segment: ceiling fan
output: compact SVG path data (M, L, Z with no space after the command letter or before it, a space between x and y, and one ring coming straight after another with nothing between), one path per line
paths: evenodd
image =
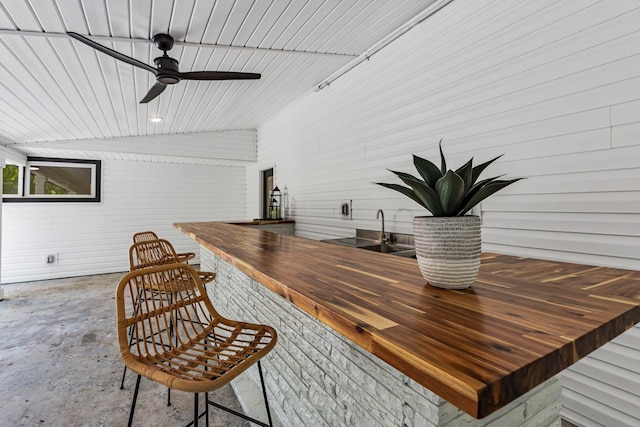
M155 68L147 64L104 46L82 35L72 32L66 32L69 36L116 59L146 70L154 74L156 77L157 82L139 103L148 103L159 95L165 90L167 85L175 84L183 80L232 80L259 79L262 74L240 72L210 71L179 72L178 66L179 62L175 59L168 56L167 53L173 47L174 41L173 37L167 34L156 34L152 39L158 48L163 51L163 55L154 59Z

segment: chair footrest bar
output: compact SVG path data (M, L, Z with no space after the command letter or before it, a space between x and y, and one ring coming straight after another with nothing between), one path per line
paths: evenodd
M206 415L206 408L205 411L201 412L198 416L198 420ZM190 421L189 423L184 426L185 427L191 427L194 423L194 421Z
M209 404L219 409L221 409L234 415L256 424L260 426L267 427L272 427L270 425L250 417L244 414L238 412L232 409L228 408L210 400L207 400L207 404Z

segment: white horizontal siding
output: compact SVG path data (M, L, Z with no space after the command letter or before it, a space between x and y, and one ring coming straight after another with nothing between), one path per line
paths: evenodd
M558 216L570 214L601 241L611 243L605 224L593 220L593 213L615 214L608 220L632 225L640 221L639 168L640 142L632 127L640 124L638 104L640 97L640 32L637 27L640 9L629 2L567 2L558 5L554 2L535 2L517 11L510 3L483 9L481 4L450 6L320 93L312 94L259 129L260 165L277 165L276 182L289 186L292 213L297 217L300 236L320 236L325 225L327 237L351 234L355 227L377 227L374 217L377 208L397 211L391 223L399 231L410 230L410 220L419 207L388 190L371 185L375 181L394 181L385 168L411 170L410 153L437 158L436 140L445 137L445 149L451 163L461 163L471 154L480 160L507 153L488 173L529 177L484 203L485 245L495 251L513 252L514 238L492 231L492 214L501 218L512 212L537 212L548 222L554 222ZM584 252L584 240L573 234L559 237L568 242L556 249L554 234L540 233L541 244L531 249L544 250L543 257L570 260L569 251ZM593 251L585 262L638 268L636 254L629 261L615 262L617 255ZM341 221L338 208L341 201L354 199L354 221ZM534 229L516 218L508 229ZM618 252L626 250L627 244L621 241Z
M632 1L590 0L503 2L486 0L451 4L324 89L305 97L258 129L258 170L274 166L277 185L288 189L291 215L296 219L296 235L318 239L353 235L356 228L377 229L376 210L384 209L387 230L410 233L412 217L425 213L418 205L399 194L372 184L376 182L399 182L387 169L413 172L412 153L439 161L437 143L442 137L449 166L459 166L473 155L477 163L506 153L483 174L528 177L483 202L483 250L640 270L640 24L640 3ZM640 380L634 375L599 376L590 357L584 367L579 364L566 375L566 415L577 414L604 425L640 425L640 415L625 406L629 401L639 407ZM635 334L619 353L626 357L610 357L599 362L623 371L638 360L640 341ZM340 203L353 200L353 220L341 219ZM259 180L254 171L251 186ZM580 386L568 378L580 378Z
M4 203L2 207L2 282L7 283L128 270L128 250L132 242L132 235L137 231L153 230L161 237L171 241L178 252L191 251L198 253L198 244L173 227L174 222L244 219L246 215L246 176L244 167L229 167L122 161L104 161L102 165L102 201L98 203ZM58 264L51 266L45 265L43 257L48 254L58 254Z
M563 389L563 416L581 426L597 426L636 427L640 424L640 326L636 326L599 349L564 372L562 377Z

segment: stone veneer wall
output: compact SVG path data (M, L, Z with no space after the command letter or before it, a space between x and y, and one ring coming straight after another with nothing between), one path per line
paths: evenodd
M203 247L201 253L201 269L218 273L216 280L208 285L208 291L217 310L223 315L235 319L272 325L278 331L278 343L272 352L262 360L271 406L284 426L424 427L441 426L457 427L560 426L560 385L555 376L508 406L481 420L474 419L389 365L372 355L257 282ZM249 373L257 383L257 371L254 366Z

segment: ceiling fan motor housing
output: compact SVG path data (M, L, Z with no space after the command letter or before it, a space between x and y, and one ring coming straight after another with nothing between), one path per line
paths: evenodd
M166 54L162 56L155 58L154 61L156 65L158 70L157 76L157 81L166 84L175 84L180 81L178 68L178 61L173 58L169 57Z

